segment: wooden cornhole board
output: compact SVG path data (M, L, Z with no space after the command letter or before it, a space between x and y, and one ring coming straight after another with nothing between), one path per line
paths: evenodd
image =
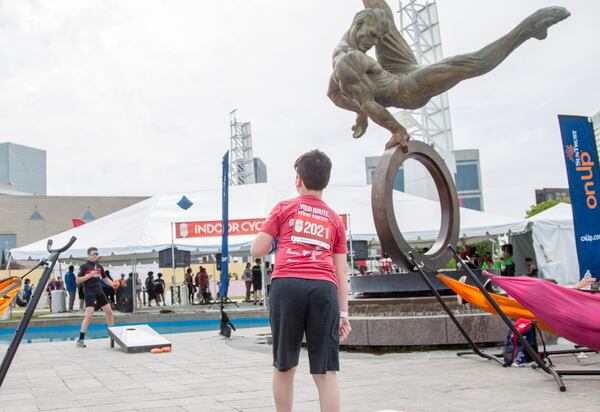
M159 334L148 325L132 325L128 326L108 327L108 334L111 340L111 348L114 348L115 341L122 349L125 353L132 353L147 352L155 348L171 347L171 343Z

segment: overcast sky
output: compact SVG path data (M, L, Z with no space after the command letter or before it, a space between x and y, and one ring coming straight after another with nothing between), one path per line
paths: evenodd
M332 51L362 4L359 0L318 1L258 0L198 1L194 0L44 1L0 1L0 140L46 149L48 161L48 195L148 195L201 189L220 185L220 158L229 146L229 112L237 107L239 120L252 122L254 153L268 165L269 180L276 184L292 184L294 159L304 151L317 147L328 153L334 161L332 184L365 184L364 156L380 155L388 135L374 124L360 141L351 138L352 114L336 107L326 98ZM480 149L485 209L490 212L519 217L534 201L534 188L567 186L556 114L560 113L590 115L600 110L600 1L564 0L560 3L572 12L572 17L552 28L546 41L529 40L492 73L457 85L449 94L455 148ZM549 4L544 1L494 1L438 0L444 56L473 51L500 36L535 9ZM397 11L397 1L389 3Z

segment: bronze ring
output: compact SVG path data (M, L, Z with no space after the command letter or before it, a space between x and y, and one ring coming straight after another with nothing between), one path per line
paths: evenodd
M386 150L377 165L372 184L372 208L377 233L384 251L389 255L392 260L408 271L415 270L405 254L412 250L417 262L423 262L428 269L435 270L444 267L452 257L446 246L457 244L459 232L459 205L455 185L449 170L440 155L430 146L423 142L411 140L408 144L408 151L404 151L401 146L396 146ZM398 226L394 212L393 195L395 177L400 166L409 158L414 159L424 165L434 180L440 201L442 221L440 231L437 239L431 248L424 254L418 253L406 242ZM414 211L415 216L420 211Z

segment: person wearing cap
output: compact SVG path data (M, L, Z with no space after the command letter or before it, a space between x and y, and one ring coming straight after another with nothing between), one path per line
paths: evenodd
M79 339L76 346L78 347L85 348L84 338L93 316L95 306L98 304L104 312L109 328L114 325L113 313L108 299L102 289L102 283L112 285L108 279L102 266L98 263L99 257L98 249L94 246L87 249L88 260L80 268L76 281L78 285L83 284L85 307L85 314L81 326Z

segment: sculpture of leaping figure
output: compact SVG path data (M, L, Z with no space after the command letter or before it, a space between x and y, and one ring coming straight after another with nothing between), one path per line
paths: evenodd
M330 79L328 96L337 106L356 113L356 122L352 128L354 138L360 138L366 131L369 119L390 131L393 137L386 143L386 150L399 144L405 149L409 136L407 131L386 108L416 109L425 105L431 98L448 90L463 80L483 75L496 67L515 49L530 38L545 39L549 27L568 17L570 13L562 7L549 7L538 10L521 22L508 34L475 52L451 57L427 66L418 65L414 54L395 26L392 12L385 0L363 0L365 9L357 13L349 29L333 52L333 72ZM366 54L373 46L376 50L376 60Z

